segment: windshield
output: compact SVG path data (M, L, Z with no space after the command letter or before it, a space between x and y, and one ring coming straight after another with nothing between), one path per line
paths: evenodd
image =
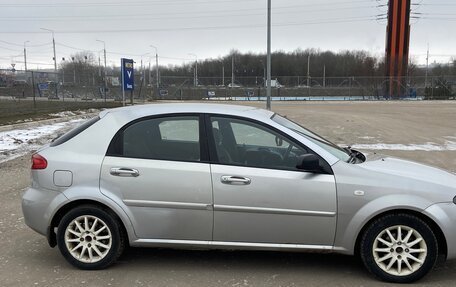
M333 143L309 130L290 120L275 113L271 119L277 123L288 129L293 131L305 137L314 143L327 151L339 159L346 162L349 161L350 157L349 153L347 151Z

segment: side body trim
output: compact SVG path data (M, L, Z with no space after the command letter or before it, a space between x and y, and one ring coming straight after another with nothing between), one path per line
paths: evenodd
M213 241L182 240L156 239L139 239L133 242L132 241L132 246L145 247L185 247L215 248L230 249L239 249L262 250L276 250L305 251L334 252L339 252L344 250L344 248L325 245L313 245L291 244L262 243L246 242L235 242Z
M188 203L176 202L158 201L136 200L123 200L126 206L143 207L166 208L181 209L204 210L209 210L213 209L211 204L197 203Z
M223 205L214 205L214 211L240 212L253 213L264 213L273 214L296 215L311 216L328 217L332 217L336 216L336 212L312 211L305 210L285 209L272 208L254 207L237 206Z

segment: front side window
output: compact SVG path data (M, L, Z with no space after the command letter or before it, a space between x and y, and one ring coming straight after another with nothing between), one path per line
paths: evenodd
M200 161L200 151L199 120L198 116L179 116L177 117L170 117L147 119L134 123L123 130L123 134L118 139L120 142L119 155L126 157L149 159L169 160L190 161Z
M339 159L345 162L349 160L350 156L346 151L335 144L310 131L299 125L277 114L272 117L272 120L286 128L295 132L305 137L311 141L315 144L319 146Z
M299 160L299 157L309 152L308 151L292 142L283 136L268 128L258 124L245 120L231 118L215 117L211 117L213 140L219 163L264 168L269 168L291 170L295 170Z

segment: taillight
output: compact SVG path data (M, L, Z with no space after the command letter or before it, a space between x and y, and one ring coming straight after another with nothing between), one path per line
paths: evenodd
M47 167L47 160L42 156L38 154L33 154L32 157L32 165L31 169L34 170L46 169Z

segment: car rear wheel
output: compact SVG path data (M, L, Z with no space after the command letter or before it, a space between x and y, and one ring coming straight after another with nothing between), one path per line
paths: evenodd
M60 251L67 261L73 265L81 269L103 269L114 263L124 250L125 242L124 237L115 218L108 212L95 206L86 205L73 209L63 217L58 227L57 236L57 242Z
M374 221L367 229L362 238L360 246L360 253L363 263L370 272L380 279L388 282L403 283L409 283L418 280L428 273L434 266L437 259L438 249L437 240L431 228L422 220L412 215L404 214L392 214L380 218Z

